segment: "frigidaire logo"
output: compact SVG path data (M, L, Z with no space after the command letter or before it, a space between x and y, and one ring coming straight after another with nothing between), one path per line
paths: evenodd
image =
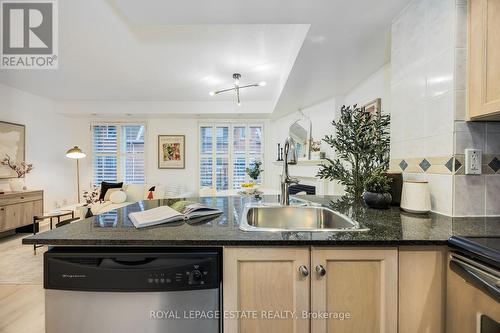
M58 65L58 60L57 5L55 0L37 1L30 2L22 1L1 1L0 12L0 16L2 21L1 28L2 29L1 36L2 40L1 45L1 58L0 67L6 69L56 69Z
M61 274L62 278L86 278L87 276L83 274Z

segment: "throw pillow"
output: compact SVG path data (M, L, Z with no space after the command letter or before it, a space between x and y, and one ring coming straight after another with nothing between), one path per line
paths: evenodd
M104 201L110 201L110 198L113 193L118 191L122 191L122 189L120 188L109 188L106 192L105 196L104 197Z
M110 201L115 204L119 204L125 202L127 198L126 193L122 191L118 190L119 191L114 191L110 196Z
M107 190L111 188L122 188L123 186L123 182L118 183L114 183L106 182L103 181L101 184L101 188L100 193L99 200L104 200Z

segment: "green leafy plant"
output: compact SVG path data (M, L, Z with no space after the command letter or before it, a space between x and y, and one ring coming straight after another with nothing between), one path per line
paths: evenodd
M324 136L323 141L335 149L336 155L334 159L327 158L325 162L321 164L317 176L322 179L337 180L344 186L347 194L355 199L361 198L363 192L366 178L376 172L381 172L388 169L389 163L390 136L389 134L390 116L379 113L372 113L356 106L342 106L339 119L331 122L336 130L335 134Z
M260 175L263 170L260 168L262 164L262 162L260 161L255 161L252 166L248 168L247 166L246 171L246 172L249 176L251 179L256 180L258 179Z
M365 190L369 192L378 193L386 193L390 192L390 191L392 179L388 177L384 174L379 172L375 172L367 177L364 184L365 186Z

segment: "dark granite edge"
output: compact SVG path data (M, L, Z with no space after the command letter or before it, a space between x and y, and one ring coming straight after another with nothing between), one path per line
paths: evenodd
M93 239L80 239L76 240L60 239L35 239L23 238L22 244L34 245L71 246L167 246L336 246L340 245L357 246L391 246L414 245L448 245L448 240L138 240L122 240L118 239L114 240L108 239L103 240Z

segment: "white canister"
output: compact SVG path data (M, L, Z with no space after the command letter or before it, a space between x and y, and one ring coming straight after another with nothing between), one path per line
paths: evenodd
M430 195L429 186L428 182L424 181L415 181L407 180L403 182L401 202L400 207L405 211L413 213L428 213L431 209L431 200Z

